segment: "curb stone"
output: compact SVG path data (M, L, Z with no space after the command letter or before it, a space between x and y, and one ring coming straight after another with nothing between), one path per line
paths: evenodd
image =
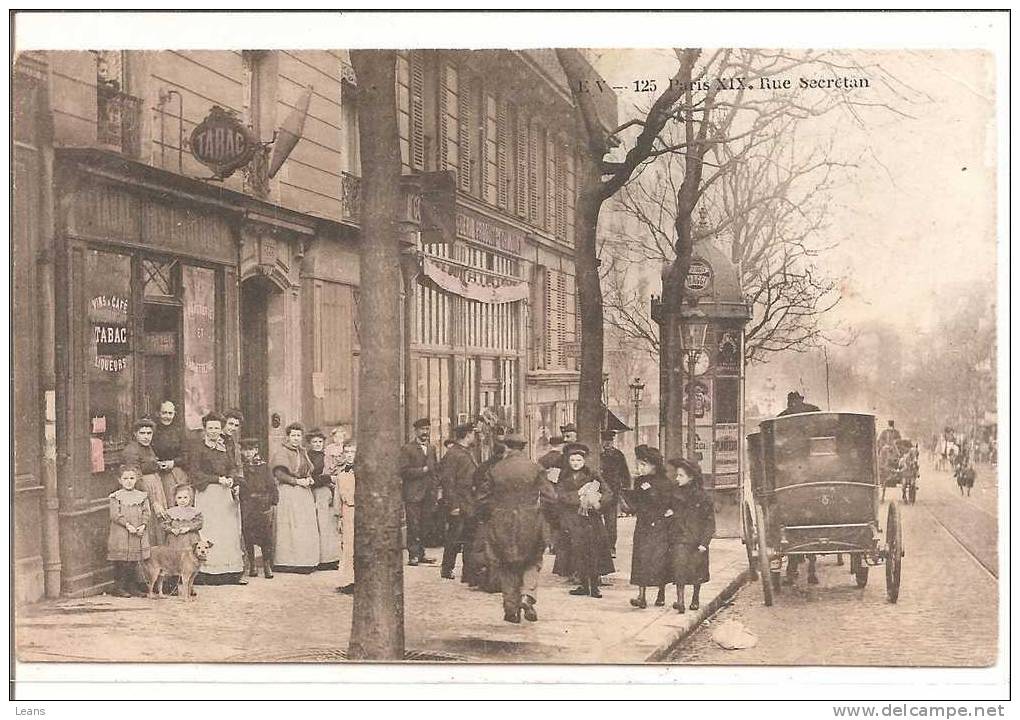
M702 623L713 614L744 585L750 581L750 570L745 568L708 602L700 607L683 627L673 632L670 637L646 657L645 662L654 663L664 663L672 651L685 639L699 629Z

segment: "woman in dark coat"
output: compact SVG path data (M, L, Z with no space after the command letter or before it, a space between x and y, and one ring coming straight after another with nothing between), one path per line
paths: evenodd
M614 572L608 538L600 507L612 502L612 490L595 472L584 466L590 449L582 444L571 444L566 447L564 454L566 461L556 484L557 505L559 509L558 521L568 558L567 564L571 572L579 577L580 585L569 593L573 595L589 595L595 598L602 598L599 588L599 575Z
M317 570L334 570L339 568L340 548L340 538L338 530L339 520L339 506L334 497L334 483L331 475L325 467L325 435L319 428L314 428L306 435L309 447L307 454L312 465L311 476L313 481L312 492L316 510L318 536L319 540L319 562Z
M635 450L637 469L633 490L628 499L628 503L633 508L636 518L633 540L630 584L638 586L638 596L629 600L632 606L643 609L647 607L646 591L649 586L659 587L655 606L665 605L665 584L670 581L668 522L669 502L672 488L664 467L659 449L640 444Z
M694 585L690 609L696 611L699 607L700 585L710 580L708 547L715 531L714 507L711 499L703 489L701 469L697 464L683 459L671 459L668 464L669 471L675 478L670 500L672 516L669 520L669 540L671 576L677 587L677 602L672 605L680 614L684 612L684 591L687 584Z

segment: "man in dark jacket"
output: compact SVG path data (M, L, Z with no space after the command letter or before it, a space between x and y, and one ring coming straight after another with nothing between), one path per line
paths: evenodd
M523 452L526 442L522 435L512 434L505 438L506 450L502 459L495 463L484 477L486 486L481 494L485 499L484 512L488 517L488 533L493 555L499 571L505 620L512 623L519 623L523 612L525 619L533 622L538 619L536 609L538 576L541 566L544 544L539 498L546 475L542 467L528 458Z
M465 568L461 580L474 588L479 588L488 593L499 592L499 583L496 570L490 556L486 519L479 510L488 500L491 489L491 481L488 476L490 469L502 458L506 448L504 442L506 435L512 430L500 425L494 427L491 451L489 458L479 464L472 477L472 495L475 512L473 520L473 538L465 544Z
M787 396L787 407L777 415L784 416L794 414L812 412L820 412L820 407L804 402L804 397L798 391L790 391Z
M468 553L463 552L465 544L470 542L473 528L474 507L472 493L473 478L477 465L470 449L476 442L476 430L474 424L467 423L454 427L454 441L443 458L439 466L439 474L442 487L443 505L446 523L445 545L441 569L441 577L453 580L453 571L458 553L462 553L464 558L462 576L468 573Z
M600 474L612 491L612 499L601 508L611 550L612 557L616 558L617 520L619 512L619 499L622 494L621 490L631 490L631 478L626 459L622 452L614 447L615 431L607 430L602 433L603 444L600 459Z
M430 564L436 562L432 559L426 558L421 536L423 507L436 488L436 470L438 463L435 448L429 443L430 429L430 420L422 418L413 423L415 438L401 448L399 459L399 473L403 486L403 496L406 522L407 546L410 566L416 566L420 563Z

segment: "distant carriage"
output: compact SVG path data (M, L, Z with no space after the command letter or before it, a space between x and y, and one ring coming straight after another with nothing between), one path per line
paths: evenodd
M888 601L898 600L902 558L904 554L901 519L897 504L890 501L884 531L879 527L880 489L877 463L875 418L870 414L823 412L792 415L761 421L759 432L748 435L749 475L750 490L743 512L743 537L752 571L760 574L765 604L772 605L777 588L784 559L842 553L850 556L850 570L860 588L866 587L870 566L885 564Z

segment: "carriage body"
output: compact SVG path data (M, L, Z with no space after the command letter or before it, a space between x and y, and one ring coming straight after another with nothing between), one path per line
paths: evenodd
M813 412L776 417L761 422L759 432L748 435L748 477L754 508L754 538L746 537L744 542L758 547L757 570L776 581L784 560L797 556L846 555L851 559L850 568L862 588L867 582L867 567L885 562L889 555L889 529L896 535L895 591L898 595L898 563L903 551L898 509L891 503L885 534L879 524L881 487L878 468L876 423L874 415L842 412ZM771 592L765 599L771 605Z

